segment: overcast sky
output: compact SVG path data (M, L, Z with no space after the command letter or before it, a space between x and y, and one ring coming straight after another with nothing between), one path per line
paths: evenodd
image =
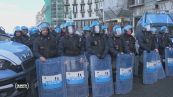
M35 20L35 18L38 11L40 11L44 4L44 0L0 0L0 26L2 26L6 29L6 33L7 32L13 33L13 28L18 25L20 26L22 25L31 26L35 25L36 18Z

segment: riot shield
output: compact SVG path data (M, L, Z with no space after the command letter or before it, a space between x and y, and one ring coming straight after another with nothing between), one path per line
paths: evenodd
M88 74L87 67L88 63L86 57L81 55L82 56L70 57L65 56L64 59L65 70L66 80L67 96L68 97L85 97L89 96L88 79Z
M164 79L166 77L163 67L159 53L156 53L156 66L158 74L157 72L157 78L160 79Z
M93 55L91 56L90 57L90 61L91 71L92 87L92 93L93 97L108 97L112 96L114 92L113 85L112 71L111 58L109 55L105 56L105 58L103 59L99 59L97 56Z
M156 71L158 71L156 67L156 56L157 58L156 54L157 55L155 51L152 51L148 53L149 52L144 51L143 56L143 83L146 84L155 84L153 83L157 82L157 80L158 72Z
M36 61L36 66L37 64L36 69L37 73L38 87L39 97L66 97L65 79L63 73L64 69L64 65L62 61L62 60L61 56L60 58L55 58L49 59L48 58L46 62L41 62L38 58Z
M129 93L132 89L133 85L133 74L134 58L134 54L120 54L120 52L117 56L116 62L115 66L116 64L116 73L115 78L116 76L115 89L115 93L118 94L125 94Z
M173 78L173 49L169 48L166 48L165 51L165 65L166 75L168 76L172 76Z

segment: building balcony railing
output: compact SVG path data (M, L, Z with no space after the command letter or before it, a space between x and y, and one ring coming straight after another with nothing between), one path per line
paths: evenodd
M96 12L98 12L100 10L97 8L93 10Z
M130 8L141 6L145 5L144 4L144 0L136 0L133 2L130 0L129 5Z
M65 6L70 6L70 3L69 2L65 2L64 5Z
M86 11L91 12L92 12L92 9L89 9Z
M73 11L73 13L79 13L77 11Z
M85 13L85 10L80 10L81 13Z

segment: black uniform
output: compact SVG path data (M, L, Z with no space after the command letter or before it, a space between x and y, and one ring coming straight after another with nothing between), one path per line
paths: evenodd
M73 35L67 35L60 37L58 49L59 54L65 56L76 56L80 55L84 53L84 44L82 39L83 38L75 34L71 34Z
M156 35L155 35L150 32L148 32L144 31L143 33L143 37L141 37L138 41L140 47L139 48L139 53L140 55L143 54L144 49L145 50L149 52L158 48L157 41L157 39Z
M55 37L50 34L49 34L46 36L41 35L36 38L33 45L33 49L35 57L39 58L42 57L48 58L52 58L57 56L57 48L56 41Z
M121 38L123 37L117 37L113 35L109 38L109 43L110 47L109 45L110 49L109 48L111 55L115 57L118 53L119 52L123 52L123 43Z
M37 33L34 34L30 36L31 49L32 50L33 50L33 46L35 39L40 35Z
M135 38L131 35L129 35L125 33L124 36L123 34L121 40L122 38L122 48L124 53L132 53L136 54L135 42Z
M109 50L108 43L106 36L102 33L98 33L100 34L94 34L90 36L92 37L89 37L86 41L86 48L87 52L91 55L96 55L97 57L102 59L103 58L107 55Z
M20 36L16 36L16 33L15 33L13 38L11 40L16 42L21 43L25 45L30 46L30 41L23 36L22 35Z
M158 41L158 46L159 52L162 57L164 57L164 51L166 47L173 47L173 46L172 42L168 33L160 33L159 35L158 33L158 37L157 41L158 39L157 43Z

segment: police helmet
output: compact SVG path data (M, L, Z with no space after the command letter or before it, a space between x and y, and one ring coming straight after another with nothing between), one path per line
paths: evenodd
M35 27L34 27L30 29L29 34L30 36L35 34L38 33L39 33L39 29Z
M60 33L61 31L61 29L58 25L56 28L55 26L55 31L56 33Z
M93 21L91 25L90 26L90 27L99 26L100 25L99 21L95 20L96 21Z
M91 28L88 26L84 26L83 31L91 31Z
M113 28L113 33L117 36L119 36L123 34L123 33L122 29L120 25L115 25Z
M127 25L122 29L126 32L132 29L133 27L131 25Z
M163 26L161 27L159 32L162 33L168 33L168 31L169 31L167 26Z
M28 27L24 26L22 26L21 29L23 31L28 31Z
M40 31L40 32L47 29L48 31L50 28L50 24L47 22L43 22L39 24L38 27Z

